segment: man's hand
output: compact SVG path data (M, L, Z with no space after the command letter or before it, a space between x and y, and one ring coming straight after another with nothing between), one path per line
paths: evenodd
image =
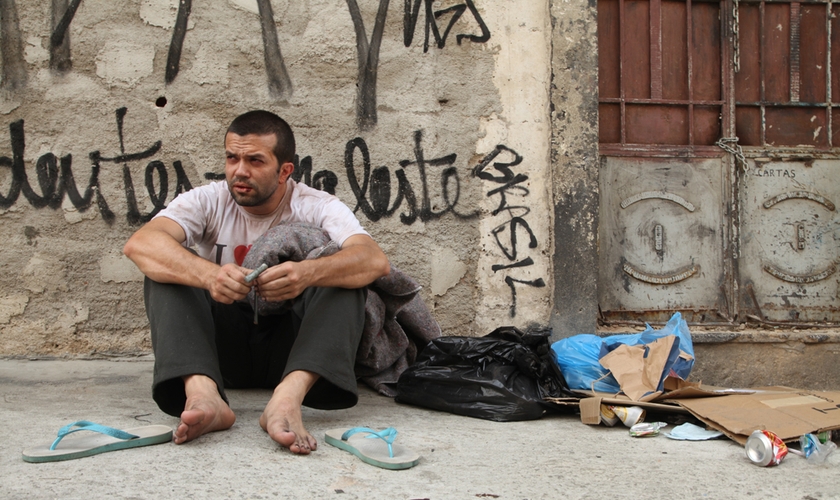
M180 284L208 290L214 300L221 303L229 304L246 297L254 283L248 285L244 279L251 270L232 264L221 266L202 258L183 247L186 236L180 225L174 221L165 217L159 217L149 222L138 230L125 245L124 252L138 267L149 278L158 282Z
M308 287L325 287L360 288L368 285L378 278L389 274L390 266L388 259L376 243L368 235L354 235L347 239L337 253L325 257L297 262L288 261L269 268L256 280L258 293L265 301L274 302L296 298Z
M311 262L306 261L300 262L287 261L266 270L256 281L259 295L268 302L277 302L297 298L310 284L312 279Z
M231 263L220 267L214 279L207 287L213 299L218 302L226 304L230 304L246 297L250 290L252 285L246 284L245 279L250 270Z

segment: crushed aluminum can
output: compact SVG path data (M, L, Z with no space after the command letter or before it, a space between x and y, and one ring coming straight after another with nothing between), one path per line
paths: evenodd
M747 456L754 464L765 467L778 465L788 453L787 445L776 435L769 431L763 430L756 430L751 434L746 443L745 450Z

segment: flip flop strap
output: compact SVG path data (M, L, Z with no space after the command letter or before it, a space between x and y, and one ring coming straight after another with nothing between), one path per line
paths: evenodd
M349 437L360 432L366 433L370 434L364 437L369 438L378 438L384 440L387 444L390 458L394 458L392 444L394 442L397 432L395 428L389 427L380 431L376 431L372 429L364 427L356 427L351 429L350 429L343 434L341 438L343 441L347 441Z
M50 447L51 452L55 449L58 444L66 435L83 430L86 430L108 435L118 439L128 440L140 437L121 430L88 421L81 420L67 425L59 429L57 437Z

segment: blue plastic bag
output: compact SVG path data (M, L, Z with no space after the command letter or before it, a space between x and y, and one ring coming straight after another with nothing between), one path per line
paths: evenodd
M570 390L593 390L598 392L617 393L621 391L620 385L610 373L600 363L601 358L621 344L633 345L648 344L658 339L671 335L677 336L674 352L679 351L679 355L671 356L661 379L663 382L666 375L676 376L686 381L694 364L694 350L689 330L680 313L676 312L661 330L655 330L648 325L644 331L636 334L623 334L601 337L591 334L581 334L556 341L551 347L558 365Z

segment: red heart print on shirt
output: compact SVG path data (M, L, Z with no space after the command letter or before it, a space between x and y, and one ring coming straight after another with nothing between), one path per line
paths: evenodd
M241 266L243 262L246 255L252 246L253 245L240 245L234 248L234 255L236 263Z

